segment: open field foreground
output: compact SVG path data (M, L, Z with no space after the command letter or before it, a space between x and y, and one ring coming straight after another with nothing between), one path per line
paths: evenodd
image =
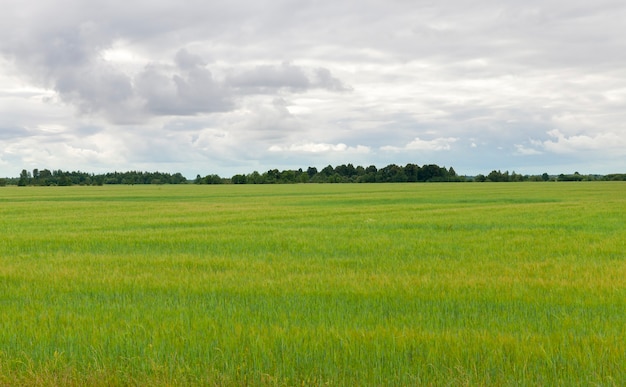
M626 385L626 183L580 183L283 185L43 187L0 187L0 385L541 385Z

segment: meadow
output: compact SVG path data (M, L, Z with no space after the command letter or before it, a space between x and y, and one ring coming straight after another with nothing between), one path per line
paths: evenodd
M0 187L0 385L287 385L626 385L626 186L623 182L372 184L107 186L95 187Z

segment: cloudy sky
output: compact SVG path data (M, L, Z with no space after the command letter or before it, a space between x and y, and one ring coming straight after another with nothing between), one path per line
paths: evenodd
M626 173L626 3L622 0L439 0L234 0L224 1L122 0L2 0L0 39L0 176L18 176L22 169L44 168L95 172L137 170L179 172L190 178L215 173L228 177L238 173L353 163L362 166L415 163L454 167L459 174L489 173L494 168L525 173Z

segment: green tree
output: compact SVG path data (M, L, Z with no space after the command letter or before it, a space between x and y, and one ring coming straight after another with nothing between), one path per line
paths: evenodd
M375 165L371 165L366 168L365 169L365 173L367 174L371 173L376 174L378 171L376 166Z
M328 178L325 174L321 173L318 173L314 175L310 180L311 183L324 183L328 182Z
M514 170L511 174L510 179L510 181L516 182L520 182L524 180L524 176L520 174L517 174Z
M223 180L219 175L215 174L210 174L212 175L207 175L204 179L205 183L208 184L223 184Z
M429 165L424 165L419 169L418 174L418 181L424 182L437 181L441 181L445 180L444 170L447 175L445 168L441 168L437 165L433 164L427 164Z
M497 170L494 170L490 172L487 177L487 180L493 182L501 182L506 181L503 174L500 170L496 171ZM507 178L508 176L508 171L507 173Z
M20 174L19 180L18 182L18 186L25 186L29 184L30 177L30 173L25 169L23 169Z
M333 176L332 175L336 172L334 172L334 168L330 165L328 165L319 172L321 174L327 177Z
M375 183L377 178L377 173L373 172L368 172L363 175L358 177L357 180L358 183Z
M296 175L295 171L291 170L283 170L279 175L277 182L284 183L295 183L296 181Z
M232 176L231 180L233 184L245 184L247 183L247 179L245 175L241 174L235 174L237 175Z
M68 186L72 185L72 183L70 179L65 174L61 174L59 177L58 184L60 186Z
M262 184L263 182L263 178L261 174L257 171L253 171L252 173L247 176L247 181L248 183L257 184Z
M410 182L417 182L418 180L419 172L420 168L419 166L415 164L409 163L404 168L405 175L407 176L407 181Z

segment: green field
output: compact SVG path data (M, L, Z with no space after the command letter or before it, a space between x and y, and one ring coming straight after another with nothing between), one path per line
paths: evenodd
M614 182L572 183L526 183L281 185L42 187L0 187L0 385L541 385L626 385L626 183Z

